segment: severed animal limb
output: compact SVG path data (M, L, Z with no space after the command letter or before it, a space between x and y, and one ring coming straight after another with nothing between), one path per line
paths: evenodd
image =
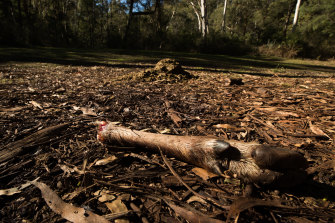
M269 185L277 187L289 187L294 186L303 182L307 175L305 170L307 167L307 161L301 154L288 150L268 145L263 145L256 143L250 143L234 141L224 141L216 137L194 136L185 136L167 135L143 132L116 126L103 121L99 123L98 140L104 143L122 146L143 148L158 153L160 149L167 155L202 168L214 173L222 175L225 171L247 183L253 183L257 185Z

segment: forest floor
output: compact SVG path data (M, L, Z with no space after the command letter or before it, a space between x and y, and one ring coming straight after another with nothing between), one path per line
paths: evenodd
M335 61L290 60L256 57L232 57L228 56L144 51L72 50L53 48L22 49L14 48L1 48L0 56L0 222L64 222L65 208L62 216L50 209L37 186L20 187L28 182L37 179L52 189L43 193L56 194L62 199L59 204L65 207L67 202L116 222L187 222L183 216L207 222L335 222L335 151L334 147L335 133ZM210 196L225 206L218 206L204 200L184 187L169 170L159 154L137 153L119 148L111 148L96 141L97 129L92 123L98 120L107 120L133 129L165 134L218 136L227 139L273 144L302 153L309 162L308 179L301 185L291 189L269 188L258 188L253 197L243 197L243 190L245 185L236 179L211 176L172 158L168 159L180 177L199 194ZM198 78L181 81L162 80L150 81L129 78L134 74L154 66L157 61L167 57L178 59L185 69ZM241 78L244 84L229 84L229 80ZM52 126L57 126L48 132L42 130ZM173 110L175 116L170 115L169 109Z

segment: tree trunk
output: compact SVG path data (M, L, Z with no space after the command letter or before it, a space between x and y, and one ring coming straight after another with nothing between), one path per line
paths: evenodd
M294 17L292 31L295 31L295 29L298 23L299 10L301 2L301 0L297 0L296 8Z
M202 27L201 18L199 13L193 2L191 1L190 3L192 7L193 8L198 20L198 28L201 33L202 28L200 27Z
M128 38L130 28L132 20L133 14L133 12L134 0L130 0L129 7L129 13L128 20L125 32L124 39L123 37L125 44Z
M224 2L223 17L222 26L222 30L225 31L226 21L226 15L227 1L229 0L225 0Z
M206 0L200 0L200 4L201 18L201 25L202 23L201 31L203 39L206 39L207 38L208 30L208 24L207 13L207 9Z
M92 9L91 13L92 13L90 17L90 47L94 47L95 45L95 37L94 39L95 35L94 36L95 28L95 24L96 26L95 21L95 1L92 1L92 6L91 4Z
M287 36L287 32L289 24L290 19L294 8L292 3L294 2L290 2L289 5L288 11L287 14L287 18L286 18L283 34L286 42Z
M155 26L158 41L159 45L159 49L161 47L162 43L163 35L162 18L162 4L161 0L156 0L155 3L155 7L154 11L156 16L155 15L156 22L155 20L156 28Z
M201 33L203 39L205 39L207 38L208 30L208 26L207 9L206 0L199 0L198 4L200 8L200 10L198 9L192 1L190 1L190 3L198 19L198 28Z

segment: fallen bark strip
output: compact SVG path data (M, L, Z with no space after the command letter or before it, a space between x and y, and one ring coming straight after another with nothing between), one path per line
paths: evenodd
M180 160L200 167L217 174L222 175L225 171L247 183L254 183L260 185L270 185L278 187L290 187L302 183L306 177L306 173L307 161L301 154L281 148L255 143L249 143L234 141L227 142L215 137L193 136L181 136L157 134L138 131L116 126L105 122L99 122L98 139L102 142L112 145L128 146L143 148L159 153L160 148L166 155L174 157Z
M22 139L9 144L0 149L0 163L4 162L14 157L22 152L23 152L24 148L32 147L37 145L41 145L49 142L56 137L58 132L66 128L69 124L70 123L64 123L58 125L52 126L38 131Z

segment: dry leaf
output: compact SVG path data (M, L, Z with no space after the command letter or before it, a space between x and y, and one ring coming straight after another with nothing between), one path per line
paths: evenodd
M258 111L272 112L276 111L278 109L275 107L257 107L254 109L260 110Z
M60 166L59 164L60 169L64 171L64 175L67 177L68 177L72 174L70 173L76 172L72 169L74 168L71 168L65 165L60 164Z
M110 203L105 203L105 204L112 213L114 214L128 212L128 210L126 206L120 199L117 199ZM125 219L116 219L115 222L118 223L129 223L129 220Z
M284 117L290 117L290 116L298 118L299 117L300 117L299 115L293 112L281 111L279 111L277 107L256 107L258 108L254 108L260 111L271 113L270 116L271 114L274 115Z
M30 87L28 87L29 92L36 92L36 90Z
M213 128L220 128L229 129L233 130L237 128L236 127L229 124L216 124L218 125L213 125Z
M290 117L290 116L298 118L299 117L301 117L297 114L292 112L279 111L275 111L275 114L279 116L286 117Z
M242 139L245 139L248 134L248 131L244 131L246 132L240 132L240 137L241 135Z
M73 106L73 109L76 111L80 110L80 107L77 106Z
M195 125L197 126L195 128L200 132L204 131L205 129L205 128L199 125Z
M52 190L45 184L40 182L32 182L32 184L39 188L41 190L42 196L47 204L55 213L59 214L64 218L69 221L76 223L90 223L94 222L105 223L109 222L109 221L102 217L88 210L74 206L71 204L65 202Z
M327 104L329 102L323 99L319 99L318 101L322 103Z
M117 159L117 157L113 155L111 156L110 156L106 158L96 161L94 165L97 166L105 165Z
M16 112L24 109L27 107L17 106L16 107L8 108L0 108L0 112Z
M187 201L187 203L197 202L201 203L205 205L207 205L207 202L203 199L197 196L194 196L190 197Z
M158 131L162 134L164 134L171 133L171 129L165 128L167 129L165 129L161 131Z
M70 176L71 173L75 172L81 175L84 174L85 174L85 170L81 169L77 169L79 168L75 166L72 168L65 165L59 165L60 167L64 172L65 175L66 173L66 176Z
M192 170L193 172L204 180L207 180L214 177L216 177L219 175L209 172L206 170L202 168L193 168Z
M74 189L76 190L70 193L68 193L62 196L62 199L65 200L71 200L79 195L80 193L85 192L87 188L83 187L78 187L80 188Z
M268 90L267 90L263 88L257 88L256 92L259 94L264 95L268 93Z
M165 105L167 109L167 111L168 117L169 115L174 124L178 127L180 127L180 125L182 121L182 119L178 116L176 111L173 109L172 109L169 101L165 101Z
M319 136L323 136L329 139L330 139L330 137L320 129L314 125L313 125L311 121L309 119L309 124L311 131L315 134Z
M256 198L246 197L241 197L237 199L236 199L230 207L230 210L228 214L227 219L228 221L231 217L235 218L241 212L255 206L264 206L283 207L287 207L282 205L281 204L279 201L273 200L265 201L267 200L261 200Z
M174 124L178 127L180 127L180 125L182 121L182 119L178 116L174 110L170 108L171 109L168 109L167 113L170 117Z
M13 187L15 188L4 189L0 190L0 196L7 195L5 196L9 196L19 193L21 193L21 191L19 187Z
M205 216L201 216L193 212L178 206L166 201L165 201L175 212L186 220L191 223L223 223L223 221L217 220L204 215Z
M264 102L258 101L253 101L252 104L256 106L260 106L264 104Z
M0 196L4 195L9 196L19 193L21 193L21 189L22 190L27 187L31 185L33 183L31 182L36 182L39 178L35 179L34 181L30 181L17 187L6 189L4 189L0 190Z
M79 109L83 112L83 115L93 116L97 116L97 115L96 111L95 113L93 109L89 108L88 108L83 107Z
M103 190L96 191L94 194L95 196L99 196L98 200L101 202L109 201L117 199L116 198L116 196L112 194L114 192L107 190L103 189Z
M43 110L43 109L42 105L35 101L30 101L30 102L33 106L38 108L42 110Z

